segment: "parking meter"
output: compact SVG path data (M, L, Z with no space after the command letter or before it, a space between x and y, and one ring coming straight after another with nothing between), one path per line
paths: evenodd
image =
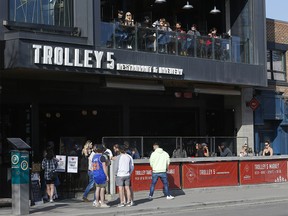
M12 177L11 181L12 185L12 215L25 215L29 214L29 195L30 191L29 188L30 180L29 157L29 150L31 150L31 147L25 143L22 139L18 138L7 138L7 139L14 149L11 152L11 171Z

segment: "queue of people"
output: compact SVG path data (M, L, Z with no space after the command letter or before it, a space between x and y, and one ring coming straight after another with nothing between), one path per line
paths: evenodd
M87 173L89 181L83 195L83 201L90 202L88 199L88 195L92 188L95 188L93 203L93 206L103 208L111 207L105 202L105 196L110 174L109 169L112 159L114 162L113 173L115 177L115 184L118 188L119 194L119 202L117 207L129 207L134 205L134 195L131 183L131 176L134 169L134 159L140 159L140 155L136 147L137 146L130 147L129 142L125 141L123 145L115 144L113 147L113 152L103 144L94 144L89 139L85 144L82 150L82 154L86 157L88 162ZM149 161L152 171L152 178L148 198L152 200L156 183L160 177L160 179L163 185L165 197L169 200L174 198L169 191L168 178L167 173L169 168L170 160L169 154L160 147L159 143L155 142L153 145L153 150L149 157ZM42 168L44 171L45 184L49 202L54 202L55 191L55 184L56 178L51 174L56 170L59 161L55 157L53 149L53 146L49 146L45 151L44 158L42 162ZM195 157L208 157L213 156L209 149L209 145L206 143L195 142ZM174 158L185 158L189 157L185 147L178 144L171 157ZM221 142L218 147L219 155L221 157L229 157L233 155L226 142ZM268 140L264 143L264 148L261 155L266 156L273 156L273 149ZM239 157L245 157L251 155L251 149L246 142L240 151Z

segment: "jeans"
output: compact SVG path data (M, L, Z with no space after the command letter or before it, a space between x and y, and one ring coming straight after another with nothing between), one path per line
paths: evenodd
M158 178L160 178L163 184L164 188L164 192L165 196L170 196L169 190L168 187L168 179L167 174L166 172L163 172L159 173L152 173L152 183L151 183L149 196L151 196L152 197L154 193L155 186L158 180Z
M88 174L89 178L89 182L84 192L83 197L83 198L87 198L88 195L90 191L93 187L94 186L93 171L90 171L89 169ZM94 201L95 199L95 192L94 194Z

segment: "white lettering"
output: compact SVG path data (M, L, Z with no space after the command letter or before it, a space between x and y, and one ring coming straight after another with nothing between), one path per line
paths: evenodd
M53 48L50 46L44 46L43 53L43 63L45 64L49 64L53 65L52 64Z
M40 49L42 49L42 46L40 45L33 45L33 48L35 48L34 53L34 62L35 64L39 64L40 62Z
M65 48L65 52L64 57L65 55L64 60L64 65L67 66L73 66L73 63L69 61L70 57L69 59L70 54L69 56L70 49L69 48Z
M93 51L91 50L85 50L84 53L84 67L87 67L92 68L93 66L93 65L89 63L92 59L93 58L89 55L93 53Z
M115 67L115 62L113 58L114 54L113 52L107 52L107 69L109 69L113 70Z
M101 63L104 52L102 51L94 51L94 53L96 60L96 68L101 68Z
M55 47L54 50L54 64L59 65L63 65L63 48L59 47Z
M183 69L175 68L164 67L160 67L145 65L130 64L120 63L115 63L114 52L108 52L104 53L104 51L90 50L59 47L45 46L33 44L34 54L34 63L37 64L57 65L81 67L90 68L101 68L113 70L116 68L119 71L127 71L149 73L155 73L173 75L183 75ZM107 54L105 59L104 54Z
M80 62L80 50L79 49L75 49L74 52L74 66L79 67L83 67L83 63Z

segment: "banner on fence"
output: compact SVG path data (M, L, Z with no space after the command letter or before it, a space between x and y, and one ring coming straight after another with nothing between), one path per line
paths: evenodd
M190 164L183 164L182 169L182 183L183 188L193 188L202 187L225 186L233 186L238 185L238 167L237 160L233 162L214 162L194 164L188 163Z
M134 170L131 179L133 190L136 191L149 190L152 180L152 170L149 164L134 164ZM171 189L181 188L180 181L179 164L170 164L169 167L167 174L168 175L169 187ZM159 178L158 181L155 187L155 191L163 188L163 184Z
M240 163L240 184L252 184L269 183L286 182L287 180L287 161L285 160L272 160L268 161L244 161Z

